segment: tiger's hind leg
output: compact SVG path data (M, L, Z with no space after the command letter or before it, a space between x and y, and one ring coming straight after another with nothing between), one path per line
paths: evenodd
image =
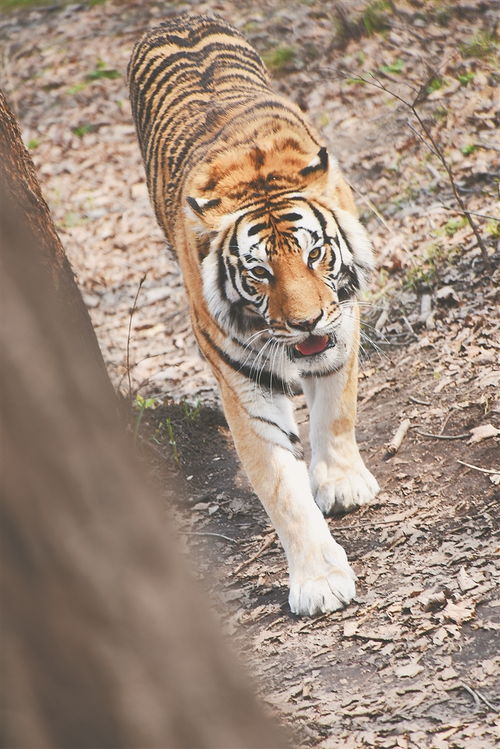
M308 377L303 379L303 388L310 414L310 436L312 456L310 468L311 487L317 504L324 514L348 512L370 501L379 492L379 486L375 478L366 467L359 452L355 436L356 401L357 393L357 341L346 365L340 372L324 377Z

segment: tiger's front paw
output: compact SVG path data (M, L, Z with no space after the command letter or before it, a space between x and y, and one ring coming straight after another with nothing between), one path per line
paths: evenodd
M292 613L300 615L312 615L331 612L343 608L348 605L355 595L355 575L347 560L344 550L332 539L327 548L323 547L319 558L302 570L295 570L290 572L290 586L289 603Z
M367 503L373 499L379 491L379 486L377 481L364 464L360 463L355 467L346 471L332 469L325 480L315 486L313 480L313 491L316 503L325 515L332 513L343 513L352 511L358 507Z

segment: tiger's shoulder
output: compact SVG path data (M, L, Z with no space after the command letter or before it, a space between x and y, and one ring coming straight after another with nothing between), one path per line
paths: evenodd
M218 206L220 211L231 212L232 206L262 189L262 174L265 179L279 176L288 181L318 153L321 147L318 137L297 106L272 90L266 68L258 54L239 32L220 18L184 14L171 18L145 34L135 46L129 67L132 109L156 213L167 234L177 218L176 214L186 181L190 182L189 189L199 200L208 202L215 186L226 197Z

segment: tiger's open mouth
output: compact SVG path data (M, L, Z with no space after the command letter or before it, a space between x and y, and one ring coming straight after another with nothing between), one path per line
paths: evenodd
M311 335L300 343L294 344L293 349L294 357L300 357L298 358L314 356L322 353L331 347L335 345L335 340L333 336L323 335L324 336Z

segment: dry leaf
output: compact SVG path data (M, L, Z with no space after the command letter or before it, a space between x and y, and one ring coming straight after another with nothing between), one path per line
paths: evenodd
M396 668L394 672L397 677L402 678L411 678L422 672L424 670L423 666L422 666L415 662Z
M496 436L500 434L500 430L496 428L491 424L487 424L476 427L470 430L472 435L467 444L472 444L477 443L485 439Z
M344 623L343 636L346 637L352 637L357 632L358 628L358 622L354 621L347 621Z
M472 589L477 586L477 584L470 575L466 572L464 567L462 567L459 572L457 576L457 580L461 591L465 592Z
M475 605L471 602L461 601L456 604L449 600L442 612L446 618L458 624L460 624L473 618L475 614Z
M452 679L457 678L459 674L457 672L454 668L450 667L447 667L443 669L439 675L440 680L448 680Z

